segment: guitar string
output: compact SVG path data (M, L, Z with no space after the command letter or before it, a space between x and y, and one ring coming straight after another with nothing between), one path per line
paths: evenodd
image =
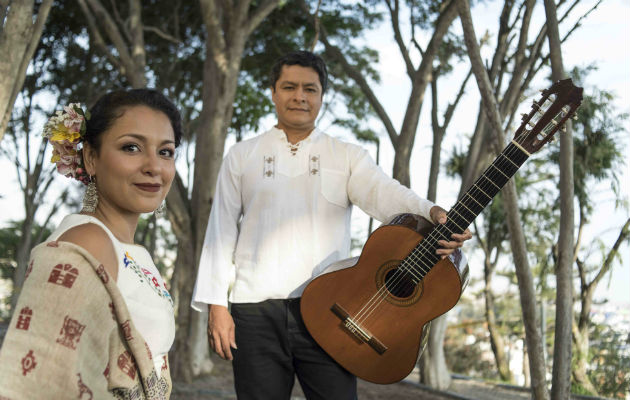
M503 171L496 166L501 162L500 157L503 155L505 159L516 167L514 174L517 172L520 166L514 163L507 155L511 152L512 157L516 152L513 150L517 150L521 150L517 148L515 149L514 148L510 149L510 143L506 148L492 164L491 164L477 181L481 182L481 178L485 178L494 186L498 189L497 192L500 191L501 187L506 184L509 180L509 177L503 173ZM427 252L426 246L424 246L425 242L436 240L432 246L437 243L437 239L431 237L434 231L438 233L445 239L447 239L444 233L438 231L443 226L447 231L452 234L452 231L447 227L443 225L439 225L436 229L432 230L427 239L422 239L421 245L423 251ZM490 180L488 177L490 176L490 172L492 168L496 169L500 174L507 178L500 188L498 185L495 184L494 180ZM412 271L407 268L404 264L406 260L404 260L399 267L401 267L402 273L397 269L394 273L398 277L394 277L394 281L399 281L404 278L406 271L418 279ZM391 279L388 280L386 276L384 284L374 295L371 300L376 298L381 297L380 301L372 307L369 308L372 309L378 306L383 300L388 295L385 293L385 297L382 297L382 294L378 293L380 292L387 292L387 285ZM463 202L465 198L461 198L451 210L456 214L464 221L469 225L473 221L471 220L470 222L463 216L457 211L457 206L461 205L462 206L468 209ZM496 194L489 196L481 187L477 186L477 187L488 199L488 204ZM525 139L524 138L525 134L526 135L530 133L526 131L521 134L519 138L515 138L515 140L518 144L520 138ZM479 214L485 207L478 203L473 197L469 195L468 191L464 194L468 194L470 198L474 200L477 204L481 206L481 211L480 209ZM451 218L451 222L452 222L463 232L466 228L462 229L455 221L455 218ZM417 268L418 266L417 261L422 261L422 256L426 254L421 253L420 256L416 262L413 262ZM521 165L528 159L527 153L525 153L526 157L522 162ZM364 306L362 310L364 310L367 305L373 301L368 301L368 303ZM400 285L396 282L394 282L394 288ZM473 220L476 217L472 211L471 213L473 216ZM423 272L427 273L424 268L420 268ZM412 251L411 256L414 258L416 258ZM431 256L435 258L435 255L429 254ZM362 313L361 311L356 315L360 315ZM423 279L422 274L419 280ZM369 315L368 315L362 320L365 320ZM483 184L482 184L482 186L488 186ZM483 187L487 190L489 188ZM433 267L430 265L429 269ZM496 177L496 173L493 175ZM547 99L545 99L544 104ZM370 313L374 310L371 310L370 312ZM563 116L561 113L561 117ZM518 155L518 151L516 153ZM417 281L416 286L418 282Z
M400 288L401 281L404 281L405 273L408 273L418 280L416 284L423 279L422 273L426 276L428 272L439 259L436 255L430 254L431 247L435 246L439 239L434 237L434 232L447 241L449 236L439 230L444 229L449 233L453 233L446 225L440 224L424 239L418 244L420 256L418 257L412 252L401 264L390 279L386 278L385 283L364 306L357 314L357 319L359 323L366 320L387 296L388 286L395 290ZM488 203L492 198L483 189L489 192L489 185L482 182L482 177L486 176L486 180L490 179L486 175L490 175L494 165L499 163L498 157L486 170L482 176L477 180L475 184L479 183L480 189L488 199ZM451 209L464 221L469 225L473 220L469 221L465 218L457 211L457 206L464 200L462 199ZM423 256L437 258L437 260L428 260L432 265L426 265ZM466 229L459 226L455 221L455 217L449 220L463 232ZM413 272L413 266L420 269L423 272L418 276ZM404 264L409 259L412 269L410 269ZM510 152L510 148L506 148L505 153ZM426 269L419 265L418 262L422 263ZM481 207L480 213L484 207L477 202ZM491 184L498 187L493 181ZM430 244L427 250L427 244ZM361 315L367 312L365 316ZM495 172L493 175L498 176Z
M415 248L410 255L404 259L392 277L389 278L385 277L385 282L357 314L358 323L364 323L367 319L389 294L388 285L394 289L399 289L400 283L404 279L407 272L419 281L414 283L417 285L434 265L428 266L424 264L423 255L427 258L436 256L432 254L427 254L437 243L438 238L432 237L434 232L440 235L443 239L448 240L448 236L444 232L440 232L440 228L446 229L447 233L453 233L445 224L440 224L431 231L427 238L422 240L419 245L421 251L419 257L414 254ZM506 147L473 185L488 198L487 204L484 206L468 193L470 188L451 210L462 220L469 226L472 221L468 221L457 209L458 206L462 206L470 211L464 203L466 194L482 208L477 214L481 213L484 209L496 195L489 196L483 189L490 191L487 184L484 185L481 181L483 178L496 188L498 193L501 189L510 179L503 172L500 168L501 156L510 163L516 167L515 174L520 167L509 156L517 155L525 152L509 143ZM507 178L500 188L491 177L495 178L499 175L492 173L492 169L496 170L500 174ZM414 274L413 270L404 265L408 258L411 258L411 264L422 271L419 277ZM524 131L519 137L514 139L518 144L530 132ZM458 225L455 218L451 218L451 222L462 232L466 229ZM427 271L419 265L418 260L428 268ZM529 158L526 153L525 158L521 165ZM471 212L473 219L477 217ZM370 304L377 300L376 304ZM360 315L368 312L365 316ZM429 248L425 245L429 243ZM439 257L436 262L440 260Z
M514 163L510 158L506 156L507 154L514 155L515 152L512 150L521 150L522 153L524 153L521 149L510 149L510 143L506 148L488 168L485 173L481 176L487 178L485 179L489 179L487 177L486 175L490 176L489 172L487 175L486 172L488 172L492 168L496 169L499 173L503 175L506 179L502 186L506 184L509 180L510 178L506 175L502 173L504 172L500 169L496 166L499 165L501 156L504 156L505 159L516 167L514 174L517 172L520 167L520 166ZM461 199L461 200L457 202L455 206L451 209L453 211L463 220L469 225L472 221L472 219L469 223L468 220L457 211L457 206L461 205L462 206L467 209L469 208L465 206L464 202L464 198ZM524 139L524 136L529 134L529 132L525 131L519 137L514 139L518 144L520 138ZM488 204L496 194L489 196L479 187L478 187L488 198ZM441 234L442 238L443 236L446 240L444 233L439 232L439 228L440 228L444 225L439 225L441 226L436 227L436 229L432 230L432 234L435 230L436 231ZM469 195L470 198L474 200L477 204L481 206L481 209L479 213L486 207L484 206L483 206L476 201L473 197ZM530 157L525 152L525 158L522 162L521 165ZM496 185L492 179L491 184L497 187L497 193L501 188ZM404 278L404 273L405 272L397 274L399 275L398 280L402 279L403 276ZM422 243L425 244L423 243L429 239L433 239L435 238L430 238L431 234L427 237L427 239L423 239ZM375 306L375 307L383 301L386 297L382 297L379 302ZM563 115L562 111L559 113L561 117L563 117L567 114L565 112ZM470 210L469 210L473 216L473 221L475 217L476 218L477 217L473 214L475 213ZM452 233L448 227L444 227L448 232ZM465 229L461 229L455 222L455 225L459 227L462 233ZM384 286L386 289L386 284L380 288L382 289ZM480 181L481 177L477 180ZM403 265L405 261L406 260L403 260ZM453 219L451 219L451 222L453 222ZM433 256L433 255L429 253L429 255ZM367 315L364 319L364 321L367 317ZM496 176L498 175L494 174L496 178ZM423 267L421 269L424 271ZM419 256L422 257L422 254ZM376 296L373 296L373 298L376 297ZM426 248L422 250L426 250ZM549 126L548 124L546 127ZM398 272L397 270L395 273ZM515 153L518 154L518 152ZM403 266L402 263L401 266ZM387 296L387 294L384 295ZM555 120L555 115L554 118ZM517 146L512 146L515 147ZM487 186L486 189L487 191ZM464 193L467 194L469 193ZM387 280L386 283L387 285Z
M394 272L394 276L390 278L388 283L387 277L383 285L379 289L365 305L357 315L357 323L360 324L365 325L365 321L369 318L382 302L387 298L389 290L387 289L388 285L394 289L400 288L400 281L404 280L405 272L409 273L418 279L404 264L409 255L401 264L402 268ZM424 263L421 256L437 258L438 257L429 252L437 243L438 239L434 237L434 233L439 234L443 239L448 240L446 233L454 233L444 224L440 224L433 229L427 237L428 238L422 240L417 247L419 248L420 257L415 257L413 250L411 255L418 260L412 262L417 267L419 267L417 261ZM480 184L476 187L488 198L486 206L491 201L494 196L489 196L485 191L489 191L488 184L483 184L481 181L484 176L492 174L491 171L495 163L499 165L499 156L484 172L480 178L476 181L474 185ZM513 156L515 152L513 150L515 149L511 149L509 144L506 149L500 154L506 154L506 159L510 159L507 155ZM457 207L463 200L463 197L453 208L452 210L456 209ZM468 221L460 215L460 217L469 225L472 221ZM463 232L466 228L462 229L455 223L456 226ZM425 272L424 268L420 268L425 274L429 271ZM493 185L500 189L497 185L492 182ZM448 232L440 232L445 229ZM428 250L426 244L430 244ZM433 265L428 266L429 270ZM450 222L454 222L453 217ZM483 211L484 206L479 212ZM424 278L422 275L419 280ZM526 162L527 156L523 162ZM489 180L487 176L485 180ZM440 260L439 257L436 262ZM517 147L516 150L520 150ZM497 176L495 172L494 176ZM394 282L391 282L393 278ZM466 194L468 194L467 190Z

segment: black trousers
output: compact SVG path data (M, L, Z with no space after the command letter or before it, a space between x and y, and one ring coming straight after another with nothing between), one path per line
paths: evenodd
M300 313L299 298L286 300L269 300L259 303L236 303L231 305L231 311L235 324L235 331L237 350L232 350L234 358L233 367L236 393L239 400L259 399L264 400L281 400L290 398L296 374L307 399L312 400L355 400L357 396L357 378L345 370L323 351L307 331Z

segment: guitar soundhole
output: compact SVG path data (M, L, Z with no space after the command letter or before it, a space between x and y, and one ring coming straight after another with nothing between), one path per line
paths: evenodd
M417 302L423 294L422 281L416 284L411 273L400 268L401 260L390 260L382 265L378 270L375 277L376 289L379 291L383 289L387 291L386 301L399 306L409 306Z
M403 271L398 268L390 269L386 274L385 279L385 285L388 291L394 296L401 298L406 298L411 296L414 292L416 285L413 281L411 276L407 272Z

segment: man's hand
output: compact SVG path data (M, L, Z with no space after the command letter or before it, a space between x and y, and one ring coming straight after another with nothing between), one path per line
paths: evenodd
M443 248L437 248L436 252L442 259L445 258L457 248L462 248L463 242L472 238L472 234L468 228L461 234L451 234L452 241L438 240L438 244ZM442 208L438 206L433 206L430 210L430 215L434 224L445 224L447 220L447 212Z
M208 307L208 339L210 348L214 350L220 357L226 360L232 360L233 358L231 351L231 348L237 349L235 341L235 325L232 317L226 307L221 305L209 304Z

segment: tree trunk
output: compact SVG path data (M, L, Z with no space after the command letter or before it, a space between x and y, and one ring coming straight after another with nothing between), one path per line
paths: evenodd
M215 190L216 182L224 151L225 142L232 115L242 56L247 38L269 13L276 8L280 0L263 0L252 10L250 1L244 1L234 6L219 0L200 0L203 21L206 28L206 56L203 69L203 104L199 119L199 126L195 149L195 165L192 194L188 211L187 223L181 225L182 229L188 229L189 246L177 248L187 253L180 256L184 262L178 264L178 310L177 324L180 329L176 338L175 347L186 350L172 353L173 362L178 368L173 370L174 378L189 382L193 377L210 371L211 367L207 337L207 313L191 312L190 305L199 259Z
M549 399L549 395L546 385L543 343L536 316L536 308L535 293L531 271L529 267L524 236L521 228L516 189L513 180L510 180L503 189L504 200L510 238L518 281L521 304L523 314L532 381L532 394L536 400ZM495 147L498 152L503 148L504 137L499 110L487 73L480 55L479 48L470 13L470 8L467 0L458 0L458 7L466 44L473 69L482 98L485 111L495 136Z
M570 120L566 124L566 132L560 136L560 229L558 241L558 256L555 270L556 276L556 302L553 364L551 397L555 399L564 398L569 398L571 390L572 337L571 333L573 318L573 298L572 271L574 248L574 222L573 139ZM552 75L553 82L566 78L563 63L555 0L544 0L547 23L547 35L549 43Z
M431 321L431 326L426 348L420 360L420 376L421 382L439 390L445 390L451 385L452 379L447 368L446 363L443 343L447 324L446 315L443 315Z
M34 0L15 0L9 2L1 12L5 13L8 6L8 12L4 18L0 20L3 25L0 28L0 63L0 142L11 118L12 109L18 94L22 88L26 74L27 67L35 51L49 13L53 0L43 0L38 10L36 21L33 23Z
M484 264L484 277L485 281L484 294L486 308L485 312L490 338L490 343L495 359L497 369L502 380L510 382L512 381L512 376L504 349L505 345L502 337L496 325L496 316L494 310L494 297L492 291L491 284L494 271L494 267L489 259L490 255L488 252Z

